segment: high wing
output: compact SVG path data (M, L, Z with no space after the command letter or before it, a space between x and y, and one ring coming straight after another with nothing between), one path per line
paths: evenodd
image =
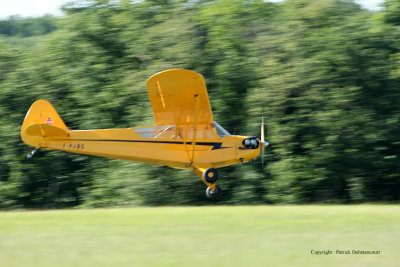
M157 73L147 80L146 84L150 101L152 106L156 125L182 125L211 124L213 121L213 117L206 87L203 76L200 74L192 71L181 69L173 69Z

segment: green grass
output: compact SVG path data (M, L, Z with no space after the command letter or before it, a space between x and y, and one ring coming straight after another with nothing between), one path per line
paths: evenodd
M0 212L0 267L15 266L201 266L399 266L400 258L400 206L388 205L361 205L357 206L265 206L132 208L106 209ZM336 250L379 250L381 255L335 255ZM333 250L333 255L319 255L311 254L311 250L329 250Z

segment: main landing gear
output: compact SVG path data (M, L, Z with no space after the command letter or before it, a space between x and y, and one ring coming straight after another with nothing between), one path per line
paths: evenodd
M217 200L221 198L222 194L222 189L217 185L215 185L215 189L214 190L209 187L207 187L206 192L206 196L211 200Z
M195 173L201 178L204 183L208 186L206 190L206 196L211 200L217 200L221 198L222 194L222 189L217 185L215 183L218 179L218 172L216 169L212 168L206 168L208 169L200 168L194 168Z
M207 168L203 173L203 179L209 183L215 183L218 179L218 171L216 169L212 168Z

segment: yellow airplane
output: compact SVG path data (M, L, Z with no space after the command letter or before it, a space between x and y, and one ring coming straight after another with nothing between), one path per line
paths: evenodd
M231 135L214 120L203 76L195 72L182 69L172 69L155 74L148 79L146 84L155 119L155 125L151 126L117 129L79 130L69 130L52 105L47 100L38 100L32 104L26 115L21 130L21 137L23 142L36 148L27 156L31 158L38 149L52 149L81 154L136 161L184 169L192 169L207 186L206 194L209 199L218 199L223 191L215 183L219 177L216 168L238 164L254 159L263 151L264 145L269 144L264 139L264 126L262 120L261 127L261 138Z

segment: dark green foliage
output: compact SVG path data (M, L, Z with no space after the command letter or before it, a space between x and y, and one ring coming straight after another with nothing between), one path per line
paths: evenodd
M386 0L384 4L384 8L387 10L384 13L384 18L385 22L399 26L400 24L400 1L398 0Z
M400 201L400 40L398 14L398 1L387 1L383 12L368 12L349 0L289 0L277 4L261 1L119 1L96 0L63 7L67 16L58 19L47 17L32 19L12 18L0 22L0 31L3 35L0 46L0 209L25 207L46 208L80 206L153 205L212 205L205 197L205 187L194 173L143 164L47 151L42 152L31 161L24 158L31 151L19 138L19 128L31 103L40 98L49 99L71 129L112 128L154 124L145 86L146 79L156 72L171 68L188 68L205 75L215 119L233 134L259 135L261 115L265 118L267 140L272 144L267 149L263 167L259 158L253 163L220 169L219 184L224 190L220 204L298 203L320 202L335 203ZM11 46L16 35L23 44L32 35L38 35L34 46Z
M54 17L47 15L42 17L36 18L23 18L16 16L12 16L5 20L0 20L0 35L13 36L24 37L28 37L48 34L56 30L57 28Z

